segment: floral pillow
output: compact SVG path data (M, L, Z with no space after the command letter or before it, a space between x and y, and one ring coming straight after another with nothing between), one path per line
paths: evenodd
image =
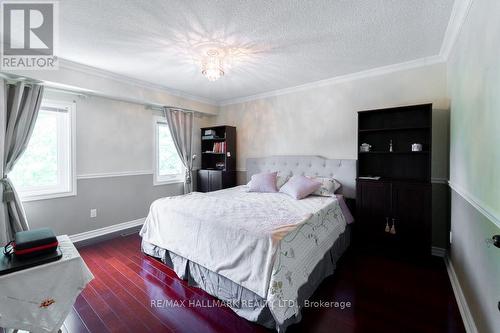
M289 180L291 176L287 175L283 175L279 174L277 176L277 182L276 187L277 185L278 190Z
M341 188L342 185L335 179L334 178L320 177L309 177L308 175L308 177L321 183L321 187L314 192L313 191L312 195L323 196L330 196L334 195L337 190Z

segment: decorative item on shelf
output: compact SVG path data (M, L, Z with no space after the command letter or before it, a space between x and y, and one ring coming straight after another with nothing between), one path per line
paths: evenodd
M204 130L204 135L207 136L215 136L216 134L215 130L211 129L208 129Z
M389 222L389 218L387 216L386 219L385 232L388 233L390 232Z
M389 145L389 152L393 152L393 142L391 138Z
M217 162L215 166L216 166L216 169L221 170L222 170L226 167L225 166L224 162Z
M360 152L368 152L370 151L372 146L366 143L364 143L360 145Z
M411 145L411 150L414 152L421 152L423 147L422 144L418 143L415 143Z
M218 139L220 139L220 138L214 135L204 135L203 137L202 135L202 140Z
M379 176L359 176L358 179L363 180L379 180L382 178Z

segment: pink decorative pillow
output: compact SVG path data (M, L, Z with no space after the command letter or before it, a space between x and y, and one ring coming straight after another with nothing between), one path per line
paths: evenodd
M276 185L277 172L273 172L271 173L261 173L252 175L251 180L249 184L249 192L278 192Z
M304 198L311 194L320 188L322 184L317 181L304 176L292 176L289 181L281 187L280 192L284 193L294 198L299 200Z

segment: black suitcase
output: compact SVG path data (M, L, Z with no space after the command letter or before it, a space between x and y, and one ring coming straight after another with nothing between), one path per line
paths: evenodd
M42 228L25 231L15 233L15 238L13 246L15 256L19 259L32 258L53 253L57 250L58 244L57 238L51 229L47 228Z

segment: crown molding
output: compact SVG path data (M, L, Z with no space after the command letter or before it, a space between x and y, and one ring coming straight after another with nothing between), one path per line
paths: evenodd
M106 79L117 81L121 83L132 85L141 88L157 90L179 97L203 103L215 106L218 106L217 101L199 96L189 94L179 90L145 81L133 78L94 67L71 61L63 58L59 58L59 67L73 71L76 71L85 74L100 77Z
M439 54L447 61L455 44L457 40L463 25L467 17L471 7L474 0L455 0L450 17L443 41Z
M278 96L302 91L325 86L351 81L372 77L388 74L395 72L417 68L445 62L447 60L439 55L427 57L400 63L384 66L374 68L354 73L338 76L331 78L282 89L275 90L267 92L243 97L225 100L220 102L218 106L223 106L233 104L237 104L265 98L274 97Z

